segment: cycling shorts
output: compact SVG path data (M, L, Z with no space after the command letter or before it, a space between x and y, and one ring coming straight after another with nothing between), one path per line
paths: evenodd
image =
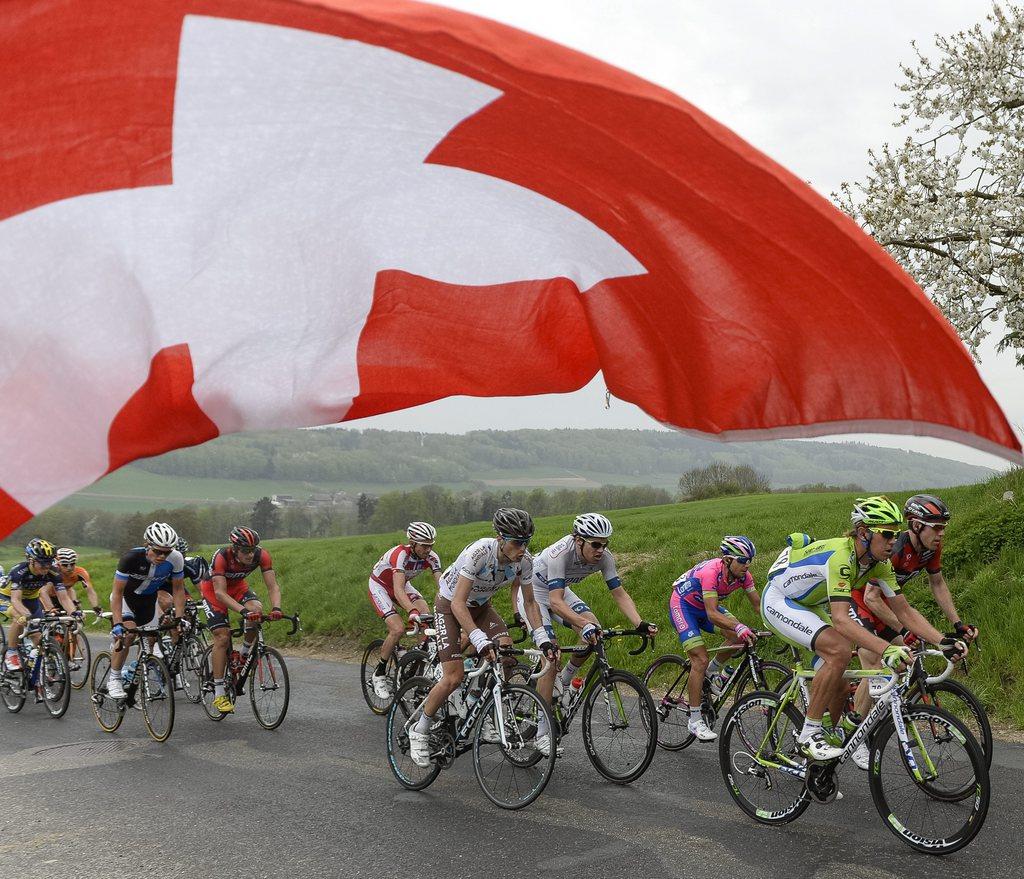
M669 615L672 623L677 632L683 650L687 652L705 644L701 632L713 633L716 628L708 616L706 611L697 608L682 599L678 591L673 589L669 603ZM734 617L731 613L720 605L717 610L727 616Z
M208 627L211 630L228 626L228 608L217 599L211 579L200 584L205 606L204 609L207 617ZM228 581L227 594L234 600L243 605L251 601L259 601L258 597L244 580Z
M451 602L440 594L435 601L435 614L436 640L438 652L438 659L441 663L462 659L461 640L463 634L462 629L452 609ZM509 637L508 629L501 617L489 602L479 606L469 605L468 610L475 625L483 631L490 641L496 642L500 639Z
M895 639L901 637L900 633L874 614L864 601L864 594L862 590L856 590L852 592L853 601L850 606L849 614L852 619L864 628L886 641L891 642Z
M800 647L813 651L816 639L822 630L832 627L830 612L827 605L808 607L801 605L784 595L781 591L769 582L762 594L761 607L762 616L768 627L788 642Z
M572 627L559 616L551 611L549 601L549 593L545 591L534 590L534 594L541 616L541 623L545 628L550 638L556 642L554 626L558 625L570 628ZM563 591L565 601L572 611L580 615L591 612L589 606L567 586ZM517 609L522 619L527 621L523 589L520 589L517 599Z
M42 604L40 598L22 598L21 602L29 612L29 619L35 619L42 618L43 614ZM0 614L12 620L16 613L7 596L0 596Z
M368 582L368 594L371 602L378 616L383 619L398 612L399 610L390 592L381 584L371 578ZM405 591L407 596L412 602L423 601L422 595L412 587L408 580L405 585Z

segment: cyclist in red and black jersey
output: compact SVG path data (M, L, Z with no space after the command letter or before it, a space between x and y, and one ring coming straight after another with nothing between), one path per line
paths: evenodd
M919 494L908 499L903 507L909 530L901 533L895 544L891 558L897 582L901 588L922 571L926 572L934 598L953 628L957 637L969 643L978 637L978 626L963 623L953 601L948 585L943 577L941 560L944 535L950 516L949 510L939 498L931 495ZM898 634L906 632L889 605L892 598L878 584L869 583L858 602L857 612L871 625L877 629L884 629L890 640Z
M230 532L230 545L217 551L211 562L210 579L201 583L201 591L205 601L209 627L214 639L212 659L215 694L213 706L223 713L233 713L233 706L225 691L225 674L230 636L228 609L243 615L248 623L262 622L263 611L262 604L247 583L246 576L259 569L262 575L272 607L268 616L272 619L280 619L282 615L280 590L269 552L260 546L260 535L253 529L239 525ZM256 637L256 630L254 626L246 632L239 650L244 661Z

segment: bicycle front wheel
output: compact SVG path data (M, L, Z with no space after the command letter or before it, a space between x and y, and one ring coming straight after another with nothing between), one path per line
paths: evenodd
M22 670L14 671L8 671L0 660L0 695L8 712L15 713L20 711L26 702L27 676Z
M47 710L52 717L59 718L65 714L69 706L71 687L63 651L51 643L44 643L41 649L37 685Z
M216 721L222 720L226 715L213 705L215 697L215 688L212 667L212 652L214 648L210 646L204 651L201 661L201 702L205 712L210 719ZM225 668L225 692L233 703L235 700L233 676L229 668Z
M139 690L145 724L150 735L155 741L164 742L169 738L173 727L175 713L173 681L168 668L163 659L152 655L146 658L145 669ZM140 664L135 675L142 675L143 669Z
M658 718L652 697L640 679L626 671L616 670L595 682L586 695L581 719L584 746L593 765L602 776L617 783L631 783L643 775L652 762L658 744Z
M420 767L410 757L409 730L422 714L422 705L435 682L423 677L412 677L400 688L387 714L386 735L388 762L393 774L402 786L411 790L422 790L431 784L440 772L441 765L432 761L428 767Z
M553 773L557 750L549 731L549 754L545 756L536 748L537 730L544 724L550 732L555 727L548 704L534 689L517 685L503 684L500 703L495 701L493 694L489 696L476 726L473 747L474 768L481 788L490 801L501 808L512 810L522 809L534 801L544 789Z
M766 824L785 824L799 817L810 804L803 776L806 759L799 753L798 736L803 724L802 714L791 704L782 706L782 697L775 692L756 691L736 701L727 715L719 737L719 763L728 791L739 807L754 820Z
M912 701L935 706L950 713L964 724L974 737L982 752L987 768L991 768L993 743L991 726L984 707L972 691L956 680L947 680L942 682L928 686L923 694L918 689Z
M965 726L951 714L933 706L914 704L903 708L908 740L906 745L901 741L891 718L881 724L873 735L869 781L873 801L887 828L913 849L930 854L949 854L969 844L983 826L990 799L990 780L980 748Z
M690 668L690 662L679 655L667 654L655 660L646 670L642 681L652 696L658 717L658 745L664 749L674 751L688 747L696 738L688 729L689 711L688 692Z
M379 716L387 714L393 698L393 694L384 699L376 694L372 680L381 658L381 650L384 643L383 639L375 639L368 644L363 655L360 668L362 691L365 702L373 713ZM387 665L387 674L390 686L394 687L394 659L393 654Z
M256 720L264 729L271 730L276 729L284 720L289 706L290 686L287 668L281 654L273 647L262 647L249 677L249 689L250 703Z
M91 689L91 703L99 725L104 731L113 732L117 730L125 716L125 704L124 700L113 699L107 692L107 684L111 671L111 654L105 651L97 654L94 658L90 675Z
M71 686L75 689L82 689L88 681L91 667L91 647L85 634L81 631L72 631L69 635L67 643L68 647L67 665Z

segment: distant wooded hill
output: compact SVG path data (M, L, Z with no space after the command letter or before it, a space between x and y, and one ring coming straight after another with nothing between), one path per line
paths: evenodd
M543 487L572 487L613 483L644 483L673 488L682 472L717 461L748 465L768 476L774 488L785 488L820 483L835 485L857 484L867 489L891 490L949 486L982 481L993 473L989 469L917 453L853 443L789 441L721 444L667 431L590 429L475 431L461 435L332 428L224 436L200 446L137 462L131 468L168 476L377 486L431 484L463 486L477 482L490 486Z

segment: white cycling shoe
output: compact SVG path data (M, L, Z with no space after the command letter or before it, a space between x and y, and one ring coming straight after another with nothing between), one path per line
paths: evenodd
M385 675L378 675L374 674L371 680L374 693L380 700L388 700L391 696L391 683L389 678Z
M688 731L700 741L705 742L713 741L717 739L717 733L710 729L702 717L699 721L688 721Z
M124 689L123 682L119 673L111 672L107 681L107 692L110 697L116 699L121 699L126 698L126 693Z
M549 734L544 734L537 737L534 744L539 753L546 757L550 756L551 742L551 738ZM565 749L560 746L556 746L556 757L561 757Z
M817 732L804 741L799 743L799 747L803 754L813 761L827 761L837 759L843 752L842 748L831 745L825 738L823 733Z
M414 764L422 768L428 768L431 764L429 753L429 734L417 732L414 728L409 732L410 756Z

